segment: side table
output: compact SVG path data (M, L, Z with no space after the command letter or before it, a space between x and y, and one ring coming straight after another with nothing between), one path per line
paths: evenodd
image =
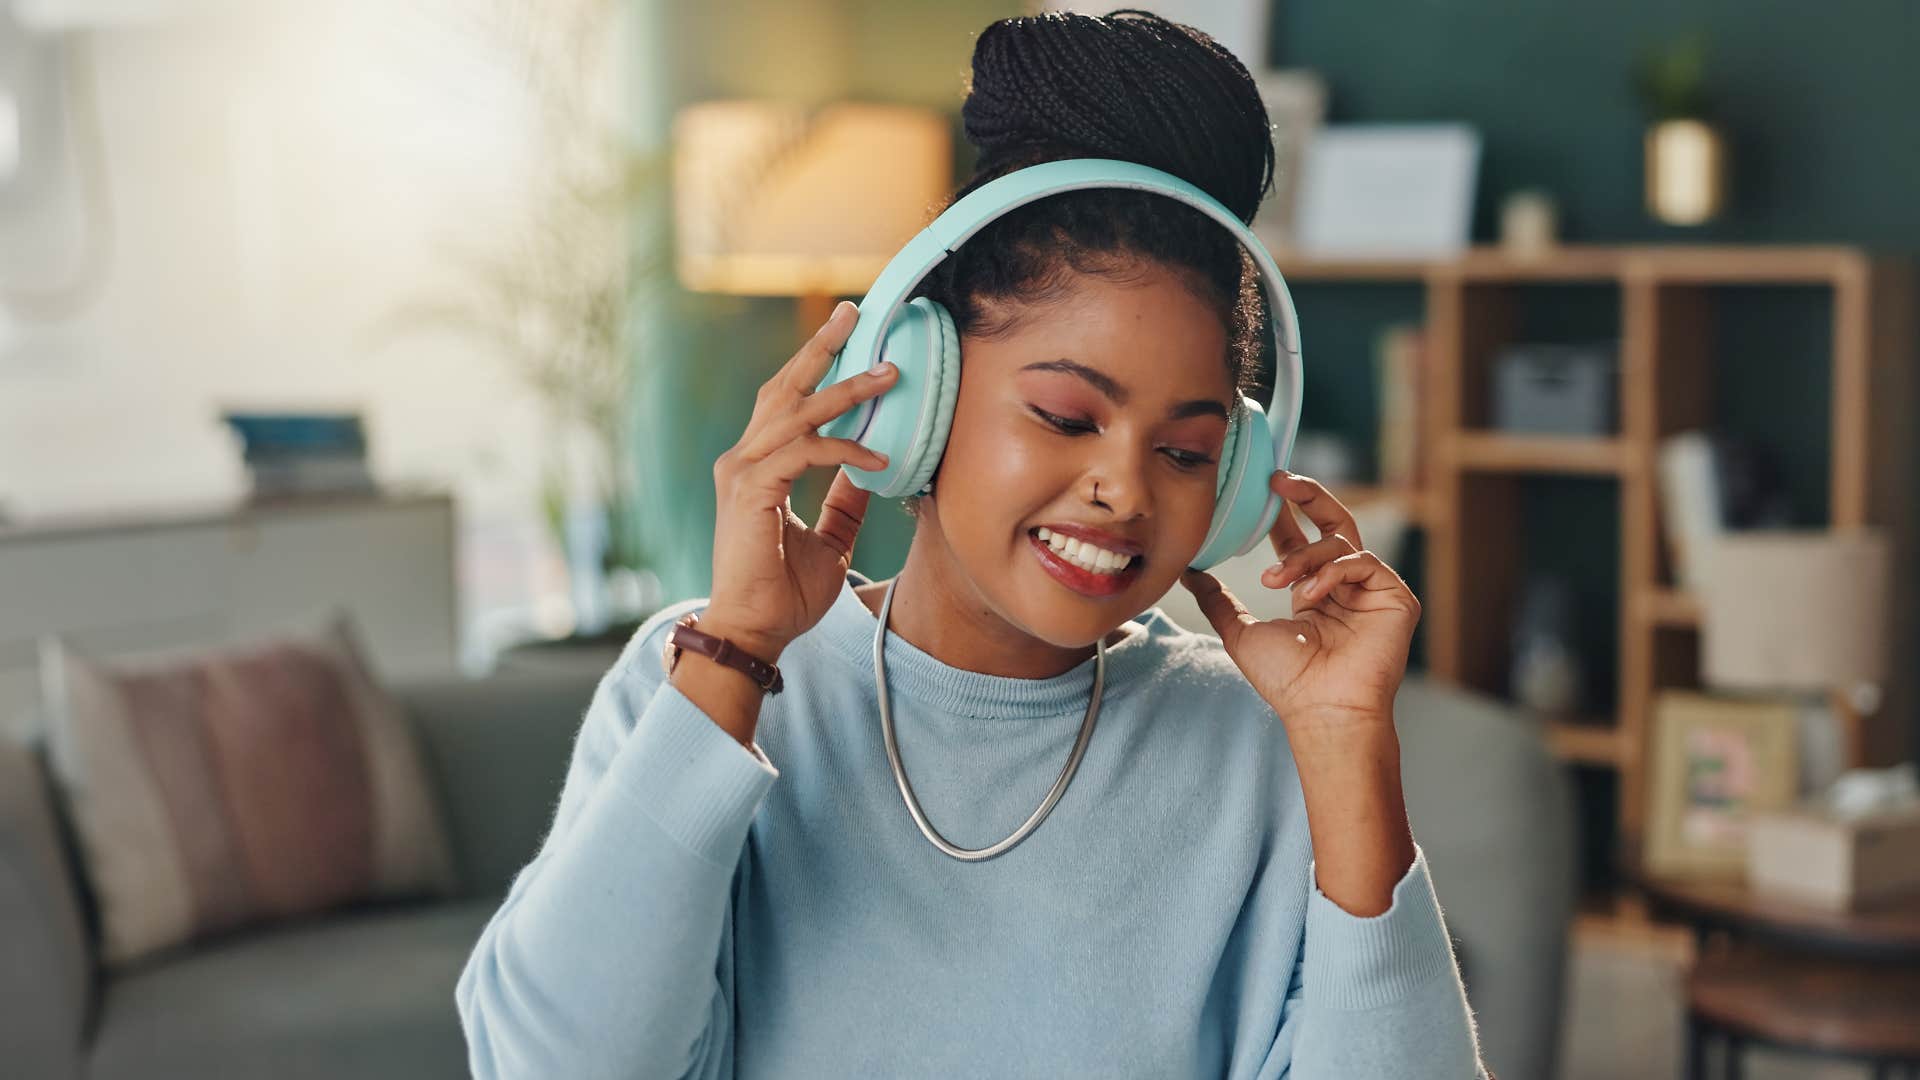
M1691 882L1640 877L1652 912L1690 924L1695 934L1696 960L1685 981L1687 1078L1705 1080L1710 1045L1723 1045L1724 1077L1740 1080L1745 1047L1763 1045L1867 1064L1875 1080L1920 1079L1920 898L1857 912L1831 912L1753 894L1741 883Z

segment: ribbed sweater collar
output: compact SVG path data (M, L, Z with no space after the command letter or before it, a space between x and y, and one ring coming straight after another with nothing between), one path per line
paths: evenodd
M1034 719L1069 713L1079 714L1085 709L1093 684L1095 661L1093 656L1058 676L1036 679L999 676L951 667L889 630L885 640L885 667L895 715L914 706L983 719ZM877 619L854 592L855 586L868 584L872 580L853 570L831 608L811 632L825 648L854 666L871 693L874 688L872 645ZM1103 707L1127 693L1144 680L1159 653L1150 630L1137 617L1125 624L1130 636L1107 649Z

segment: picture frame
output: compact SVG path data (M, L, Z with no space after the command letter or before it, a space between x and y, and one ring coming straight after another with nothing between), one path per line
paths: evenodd
M1746 867L1746 824L1755 811L1787 809L1798 800L1798 704L1790 699L1723 697L1688 691L1666 691L1656 694L1653 707L1653 756L1649 786L1649 810L1643 862L1648 873L1659 877L1726 880L1743 878Z
M1316 130L1307 149L1295 217L1295 248L1304 255L1329 258L1439 259L1457 256L1469 247L1482 144L1480 133L1473 126L1461 123L1369 123L1329 125Z

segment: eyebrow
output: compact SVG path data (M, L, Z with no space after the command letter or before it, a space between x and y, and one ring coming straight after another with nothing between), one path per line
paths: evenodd
M1020 370L1036 370L1060 372L1077 376L1092 386L1117 405L1125 405L1129 397L1128 391L1109 376L1099 370L1066 358L1030 363ZM1226 406L1219 401L1208 399L1196 399L1179 403L1169 410L1170 419L1183 419L1195 416L1214 416L1223 420L1227 419Z

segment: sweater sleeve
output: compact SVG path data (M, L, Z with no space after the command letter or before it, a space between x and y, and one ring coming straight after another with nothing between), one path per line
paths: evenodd
M721 953L729 946L733 878L752 819L779 774L761 751L742 747L663 676L654 634L644 627L597 688L578 734L552 826L535 858L519 872L479 939L458 980L455 994L473 1075L481 1080L524 1077L723 1077L731 1073L731 981ZM656 617L656 631L672 620Z
M1414 861L1394 889L1389 910L1372 917L1355 916L1332 901L1317 886L1317 873L1311 872L1304 942L1282 1014L1280 1042L1288 1047L1286 1076L1296 1080L1426 1077L1487 1080L1480 1057L1476 1029L1422 849L1416 844Z

